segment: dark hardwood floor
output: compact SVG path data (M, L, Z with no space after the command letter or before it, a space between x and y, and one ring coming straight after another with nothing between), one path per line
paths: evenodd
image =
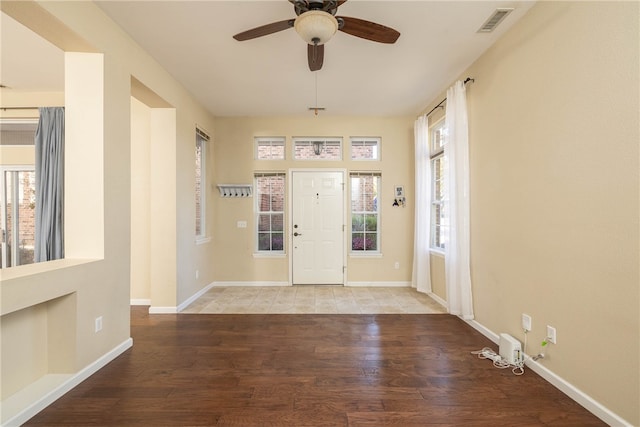
M568 426L604 425L601 421L530 370L520 377L493 367L490 361L479 359L470 352L493 344L458 318L446 315L147 315L147 307L132 307L132 333L134 347L30 420L26 425L39 426L401 426L535 426L539 425Z

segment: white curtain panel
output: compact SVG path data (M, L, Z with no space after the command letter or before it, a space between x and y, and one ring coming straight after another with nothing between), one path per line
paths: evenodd
M414 127L415 149L415 223L412 286L420 292L427 293L432 292L430 273L430 233L431 227L430 223L431 189L431 166L428 133L428 120L427 116L421 116L415 122Z
M445 155L448 160L447 184L448 188L448 208L450 225L449 236L445 249L445 259L447 298L449 312L465 319L474 319L470 270L470 242L469 219L469 160L468 127L465 84L458 80L447 92L446 117L446 124L448 140L445 146Z

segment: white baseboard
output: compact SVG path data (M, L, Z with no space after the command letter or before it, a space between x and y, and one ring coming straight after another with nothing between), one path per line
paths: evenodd
M388 281L383 282L381 281L369 282L351 281L344 284L344 286L351 287L411 287L411 282L406 281L402 281L394 282Z
M218 281L209 286L216 287L264 287L291 286L290 282L265 281L254 281L250 282L238 281Z
M130 305L135 306L150 306L151 304L151 300L149 299L131 299L130 301Z
M467 323L486 337L496 344L500 343L499 342L499 334L495 333L481 324L475 320L468 320Z
M287 282L267 281L256 281L252 282L234 281L218 281L209 286L216 287L264 287L291 286L291 284ZM354 281L343 284L347 287L411 287L411 282L400 281L398 282L353 282Z
M539 362L535 361L525 354L525 365L540 376L583 407L609 425L616 426L632 427L632 424L622 418L587 394L582 391L575 386L553 372ZM465 321L475 329L496 344L499 344L499 335L484 326L475 320Z
M178 312L177 307L175 306L150 306L148 310L149 314L177 314Z
M633 425L591 397L544 366L540 362L529 359L525 361L526 366L546 380L579 404L606 423L611 426L617 426L632 427Z
M448 309L448 305L446 301L434 293L432 292L428 292L427 295L446 309Z
M7 427L20 426L89 377L113 360L133 345L133 339L129 338L107 353L102 356L92 363L75 374L65 375L66 378L55 387L50 389L46 388L42 391L41 397L15 412L17 413L8 419L1 424ZM2 402L2 406L12 406L13 401L21 400L20 393L31 394L28 386L26 391L20 392L13 396ZM30 400L27 396L24 400L29 401ZM38 387L37 384L34 388Z
M192 303L202 296L214 286L213 283L211 283L200 290L183 302L177 306L177 312L180 312L186 308Z
M211 283L200 290L193 295L177 306L151 306L151 303L145 305L149 305L149 314L176 314L182 311L212 288L214 287L214 283Z

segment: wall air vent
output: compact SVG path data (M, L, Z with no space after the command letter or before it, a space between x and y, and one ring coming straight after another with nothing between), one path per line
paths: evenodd
M515 9L512 8L498 8L485 22L478 31L480 33L492 32L506 17L510 13Z

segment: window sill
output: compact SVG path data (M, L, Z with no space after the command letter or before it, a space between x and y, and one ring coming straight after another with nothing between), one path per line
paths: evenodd
M253 253L253 257L256 258L284 258L286 257L286 253L282 252L273 253L269 253L257 252L258 253Z
M382 258L383 254L379 252L364 252L360 253L356 252L352 252L348 254L350 258Z
M444 251L432 248L430 248L430 254L435 256L443 258L445 257L445 253Z
M196 245L200 245L205 244L211 242L212 238L210 237L196 237L195 243Z

